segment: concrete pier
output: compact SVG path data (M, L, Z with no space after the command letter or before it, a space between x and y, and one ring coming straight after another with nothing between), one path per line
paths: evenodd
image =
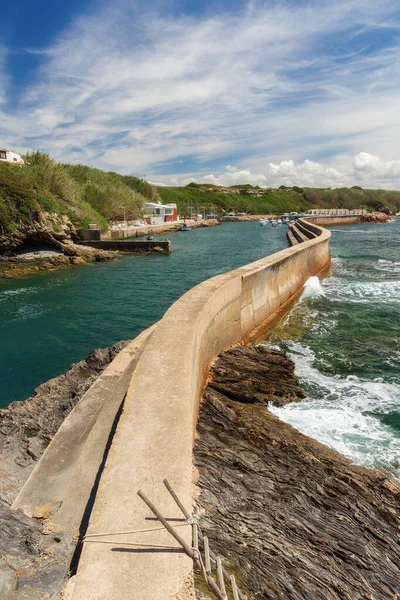
M130 252L138 252L142 253L151 252L158 252L162 251L166 253L171 253L171 242L168 240L134 240L130 239L128 240L106 240L96 241L94 240L85 242L81 242L81 245L89 246L97 249L113 251Z
M201 395L210 365L217 355L232 345L244 341L260 327L266 327L283 313L301 291L308 278L324 271L330 264L329 244L330 232L310 224L315 237L243 267L212 278L191 289L172 305L152 331L136 342L134 363L127 357L131 375L122 411L92 503L90 520L76 576L71 582L68 599L77 600L194 600L192 563L166 531L158 529L153 515L136 493L141 489L171 523L182 523L182 515L163 485L163 478L168 479L188 512L192 512L194 490L192 449ZM82 499L91 488L101 450L109 443L110 429L103 427L79 434L79 451L67 444L69 432L75 428L66 422L79 414L79 404L67 419L57 442L57 434L13 506L32 514L38 501L57 501L61 507L51 518L50 525L76 526L84 503ZM58 471L56 464L59 449L62 460L70 452L76 466L72 471L68 468ZM178 532L191 546L191 528L183 525ZM89 456L91 468L87 474L80 456ZM51 459L55 464L48 480L45 467ZM118 389L123 391L125 378ZM110 376L114 375L113 368L109 367ZM40 486L40 496L35 487Z

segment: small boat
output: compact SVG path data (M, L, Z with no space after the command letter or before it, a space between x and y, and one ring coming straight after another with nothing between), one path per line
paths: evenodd
M192 229L193 228L185 223L180 227L180 231L188 231Z
M265 219L260 219L259 221L259 225L261 226L265 226L267 222Z
M282 224L282 221L279 217L277 220L277 224L280 225Z
M277 226L277 221L274 219L272 219L271 222L272 226L275 227Z

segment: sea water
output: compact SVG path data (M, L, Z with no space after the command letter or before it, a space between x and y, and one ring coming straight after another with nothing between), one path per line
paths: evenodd
M349 457L355 463L373 467L383 467L400 478L400 218L387 224L359 225L332 228L331 246L332 262L332 276L321 280L313 277L308 281L301 299L282 324L267 341L282 348L295 363L295 371L308 395L308 399L271 410L278 416L306 434Z
M201 281L251 262L287 247L286 228L259 227L258 222L225 223L221 226L195 229L170 235L172 250L171 255L126 255L111 263L95 263L85 266L34 275L16 280L0 280L0 407L29 396L37 385L66 371L71 363L81 360L94 348L108 346L122 339L131 339L158 320L172 303L185 292ZM157 366L153 376L157 376Z

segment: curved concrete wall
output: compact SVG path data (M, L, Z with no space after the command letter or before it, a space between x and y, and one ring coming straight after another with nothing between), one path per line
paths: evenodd
M265 321L274 317L301 289L308 278L319 273L329 265L329 232L322 230L319 237L282 251L236 270L205 281L188 292L169 309L155 328L135 368L127 394L123 410L100 483L76 577L73 600L105 600L110 598L144 600L162 600L192 598L184 590L192 571L192 562L180 551L163 551L162 546L176 546L174 540L164 530L142 531L156 525L151 519L152 515L136 494L140 488L169 519L183 518L161 482L166 476L187 509L191 511L193 492L192 447L201 394L210 364L220 352L241 341ZM178 531L190 544L191 538L190 527L183 527ZM92 534L113 534L100 539ZM116 532L139 531L118 536Z

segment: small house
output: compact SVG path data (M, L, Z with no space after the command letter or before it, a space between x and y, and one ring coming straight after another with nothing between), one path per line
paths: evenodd
M23 165L25 163L21 156L18 154L10 150L2 148L0 148L0 161L5 162L9 162L15 164Z
M164 223L174 222L178 221L178 215L177 208L176 204L169 204L163 205L159 203L145 203L143 207L145 214L144 218L147 224L152 225L160 225Z

